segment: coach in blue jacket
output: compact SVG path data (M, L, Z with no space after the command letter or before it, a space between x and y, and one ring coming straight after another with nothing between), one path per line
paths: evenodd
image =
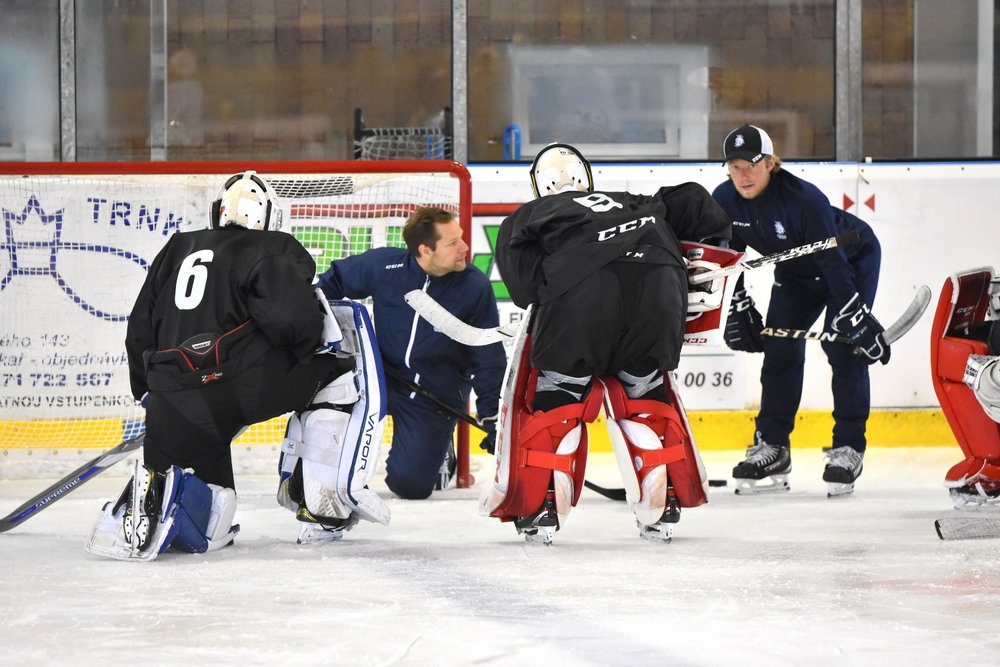
M879 279L881 247L871 227L861 219L833 206L817 187L782 169L769 135L760 127L745 125L730 132L723 143L724 158L730 178L715 189L712 195L733 220L732 248L740 251L750 248L765 255L853 231L859 234L859 242L777 264L767 314L768 327L808 329L825 310L824 328L849 336L854 345L831 342L822 343L832 371L834 429L823 478L831 496L849 493L861 472L866 443L866 425L870 409L869 364L888 361L891 352L882 335L883 329L870 312ZM789 441L802 394L805 342L801 339L763 337L761 317L743 286L741 276L734 294L725 332L726 342L734 350L763 353L761 407L756 419L755 441L733 473L737 481L787 475L791 468Z
M475 388L477 417L494 428L506 358L502 343L477 347L465 346L437 331L404 301L404 293L421 288L461 320L476 327L490 328L499 326L498 307L489 281L483 273L465 262L469 247L463 240L461 227L451 212L438 208L420 207L408 218L402 233L407 248L377 248L333 262L319 278L319 286L330 299L372 297L376 335L389 378L388 413L393 419L393 438L387 461L386 485L398 496L409 499L426 499L434 489L443 462L450 451L457 418L395 379L394 375L420 387L458 412L465 412L471 388ZM490 433L482 446L492 452L495 433Z

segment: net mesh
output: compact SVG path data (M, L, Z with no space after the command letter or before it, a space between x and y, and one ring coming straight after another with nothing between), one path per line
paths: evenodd
M51 475L71 468L143 430L144 412L131 397L124 343L127 318L150 263L171 234L208 226L208 208L228 173L74 175L0 175L0 415L0 477ZM458 213L462 205L459 179L449 172L320 173L259 171L275 188L285 214L285 229L301 241L322 271L332 261L379 246L402 246L402 224L418 205L435 205ZM282 439L286 417L250 427L235 443L234 459L239 467L274 469L277 458L253 454L276 451ZM386 428L386 440L391 439L391 421Z
M452 154L451 138L438 129L413 127L414 128L369 128L364 131L365 135L354 143L359 159L366 160L418 160L422 159L437 160L450 158Z

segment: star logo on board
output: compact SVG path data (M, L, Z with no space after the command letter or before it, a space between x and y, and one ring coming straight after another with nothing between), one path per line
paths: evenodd
M148 270L148 262L135 253L111 246L77 242L63 241L64 212L62 208L52 213L47 212L36 195L31 194L21 212L0 207L3 221L3 236L0 240L0 292L4 291L14 278L23 276L52 278L60 289L78 306L86 312L101 319L112 321L126 321L128 313L113 313L96 307L83 298L67 283L58 267L60 254L65 251L81 251L95 253L102 257L117 257L137 265L144 271Z

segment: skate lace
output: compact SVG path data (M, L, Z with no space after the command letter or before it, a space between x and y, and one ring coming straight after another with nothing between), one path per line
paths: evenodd
M749 464L767 464L777 459L780 452L780 447L768 444L762 441L750 446L747 451L745 462Z
M831 449L827 454L828 461L827 466L842 468L848 470L854 470L860 465L862 458L862 454L853 448L846 446L842 446Z

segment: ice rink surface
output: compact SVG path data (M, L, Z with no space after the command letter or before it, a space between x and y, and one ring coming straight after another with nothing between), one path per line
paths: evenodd
M854 496L827 500L820 449L794 449L789 494L738 498L731 486L711 489L709 504L684 512L670 545L641 541L627 506L587 491L550 547L526 544L511 525L477 515L476 504L493 460L473 456L477 488L439 492L426 501L401 501L377 486L394 513L390 527L361 523L339 543L298 547L293 516L274 502L274 480L264 476L238 477L240 533L234 546L206 555L165 554L153 563L122 563L89 556L82 545L101 504L124 486L125 463L79 489L0 537L0 640L3 665L503 665L560 667L578 665L995 665L1000 658L1000 540L940 541L934 532L934 518L956 514L941 484L946 469L961 456L958 448L872 448ZM0 514L6 514L54 480L0 480ZM611 454L593 454L587 479L606 487L622 486ZM742 451L705 452L710 478L726 478Z

